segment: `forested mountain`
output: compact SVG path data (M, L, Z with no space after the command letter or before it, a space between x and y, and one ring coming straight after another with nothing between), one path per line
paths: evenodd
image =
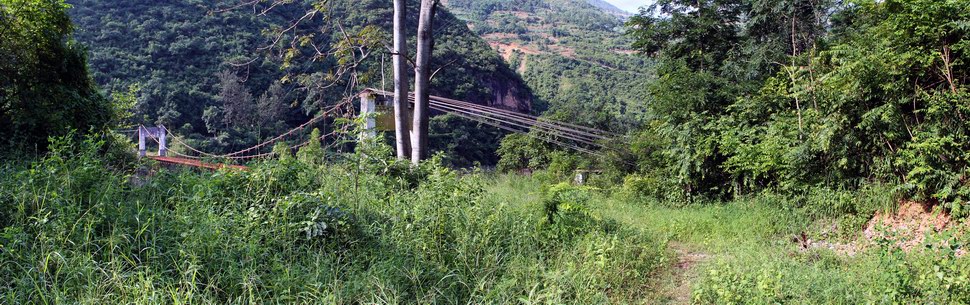
M544 115L555 118L567 118L571 121L590 126L621 131L630 129L640 120L642 107L648 98L645 88L653 80L653 65L650 59L636 56L631 48L632 40L625 36L624 13L611 5L595 1L569 0L447 0L446 4L458 17L464 20L512 65L523 77L537 95L537 111L549 110Z
M288 53L283 47L264 48L274 40L275 34L303 16L310 8L308 4L296 3L278 6L261 14L266 6L245 6L233 8L237 2L215 2L184 0L148 1L73 0L71 14L76 24L78 41L87 46L90 56L90 64L95 80L110 92L127 91L132 84L139 86L136 122L145 124L162 123L184 134L195 134L199 141L213 149L229 149L242 146L304 121L325 105L365 86L391 88L391 57L378 46L357 69L364 72L356 88L346 89L346 83L320 92L299 89L308 86L298 80L323 82L341 59L336 57L311 59ZM432 80L433 94L527 112L531 109L532 94L517 75L477 36L445 10L440 10L436 20L436 48L433 69L446 66ZM304 33L316 31L317 48L326 48L343 32L380 37L389 42L392 10L390 1L348 1L327 1L326 16L306 19L296 29ZM271 108L279 114L263 121L253 118L251 126L229 126L228 112L220 95L227 86L243 90L234 96L244 99L249 107ZM416 1L409 11L409 29L416 29L417 15ZM288 76L290 82L278 82ZM305 42L301 47L310 48Z

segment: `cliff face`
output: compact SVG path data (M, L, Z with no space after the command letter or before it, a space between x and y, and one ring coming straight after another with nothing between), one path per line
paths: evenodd
M493 93L493 98L488 105L490 106L508 109L526 113L530 112L532 108L532 102L528 95L532 94L528 92L523 92L523 90L520 86L516 86L516 82L507 80L505 81L493 79L491 83L491 90Z
M259 15L246 8L223 12L215 12L215 2L192 0L68 0L73 6L71 13L77 27L77 40L88 47L91 70L96 81L107 91L125 91L130 85L137 84L141 87L137 117L148 121L162 119L179 126L188 124L193 131L202 132L206 129L201 118L206 107L219 104L216 73L231 69L246 79L246 85L256 97L282 76L278 59L258 50L271 39L263 31L287 26L305 12L307 7L302 4L283 5L264 15ZM432 81L433 94L451 98L525 112L531 111L532 92L522 80L484 40L443 7L435 19L435 49L432 68L441 70ZM380 0L338 0L330 2L333 19L349 30L359 29L369 25L379 25L390 44L392 1ZM363 69L385 72L384 85L390 86L390 56L374 52ZM417 1L409 1L410 36L414 37L417 19ZM302 70L325 72L332 63L325 61L303 65ZM366 86L382 87L380 72L376 76L364 81ZM306 26L319 28L325 21L320 20ZM320 38L332 37L335 33L319 33ZM232 63L249 62L244 68ZM305 109L307 105L294 105L294 109ZM412 37L410 51L413 58L414 42ZM301 104L302 97L290 97Z

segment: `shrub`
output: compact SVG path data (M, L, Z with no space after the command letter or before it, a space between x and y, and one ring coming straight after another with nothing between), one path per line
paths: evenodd
M676 183L667 176L661 175L658 170L647 174L635 174L629 175L624 179L622 187L623 194L632 201L657 203L669 206L681 206L686 204L686 198L679 195L683 193L675 191L677 187Z

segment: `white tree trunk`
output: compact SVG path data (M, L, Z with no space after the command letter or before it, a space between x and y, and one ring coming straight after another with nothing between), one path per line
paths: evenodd
M408 105L409 77L407 69L407 48L406 25L406 0L394 0L393 40L394 42L393 58L394 88L394 99L393 104L394 110L396 143L397 159L406 161L411 153L410 136L410 125L408 121Z
M422 0L419 14L416 61L415 66L415 100L413 122L414 131L412 135L412 153L411 157L412 163L417 164L427 156L427 152L429 121L429 100L430 64L433 46L432 24L437 4L437 0Z

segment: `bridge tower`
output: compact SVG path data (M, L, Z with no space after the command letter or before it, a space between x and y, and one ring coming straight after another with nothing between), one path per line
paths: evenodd
M377 120L374 113L378 112L376 98L375 94L369 90L365 90L359 94L360 102L360 116L364 118L364 130L362 134L362 138L372 138L376 136L377 126Z
M143 157L146 156L146 137L156 138L159 144L158 152L158 156L167 156L167 138L165 126L160 125L156 127L149 127L139 126L138 131L138 141L139 157Z

